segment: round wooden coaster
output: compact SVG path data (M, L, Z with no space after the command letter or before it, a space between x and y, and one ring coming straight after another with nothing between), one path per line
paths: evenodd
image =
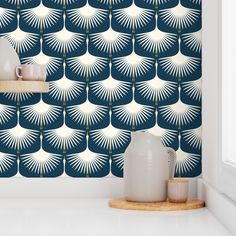
M128 201L122 198L118 198L120 199L113 199L109 201L109 206L113 208L129 210L134 210L153 211L177 211L190 210L195 209L202 208L205 206L205 202L201 200L189 200L185 203L172 203L167 201L165 202L152 202L148 203L142 202L136 202Z

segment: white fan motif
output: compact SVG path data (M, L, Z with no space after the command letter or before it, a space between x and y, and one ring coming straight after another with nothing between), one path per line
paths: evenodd
M104 4L111 5L118 4L125 1L126 0L97 0L100 2Z
M34 144L38 137L39 132L37 131L26 129L22 128L22 127L18 125L13 128L8 130L1 130L0 133L0 138L2 143L9 148L17 150L17 151L31 147Z
M160 10L160 17L164 22L168 26L179 30L190 27L192 25L198 20L201 15L201 14L200 10L187 8L181 5L181 3L179 3L176 7L164 9Z
M152 19L154 14L154 10L140 8L138 7L133 3L130 7L121 9L114 10L113 12L114 16L113 16L122 27L127 28L134 30L138 28L142 28L146 26Z
M23 20L25 20L28 25L33 28L43 30L43 29L52 27L60 18L62 15L62 11L60 10L48 8L46 7L41 3L40 5L34 8L22 10L21 12L21 16Z
M63 150L63 152L66 152L66 150L76 147L78 147L83 137L84 133L85 132L69 128L65 125L64 125L60 127L61 128L50 130L44 131L44 136L47 141L55 148Z
M64 5L71 4L77 2L77 0L53 0L54 3Z
M190 123L199 116L199 114L201 110L201 108L197 106L193 106L182 103L180 100L178 102L172 105L161 106L159 109L159 111L160 113L167 122L173 125L182 126L182 125L186 125Z
M0 173L3 173L10 169L11 167L14 163L16 159L15 155L8 154L4 153L0 153Z
M0 28L4 28L8 26L7 25L15 18L16 15L16 12L14 10L8 9L0 8Z
M58 58L52 57L47 56L41 52L38 55L30 58L25 58L21 61L23 61L23 64L35 64L46 65L47 70L47 74L50 75L51 75L57 71L60 67L62 62L62 59Z
M67 11L67 16L73 23L75 25L79 28L81 28L87 30L98 27L100 25L107 19L108 15L108 11L106 10L94 8L92 7L87 3L86 5L80 8L76 9L72 9Z
M112 161L116 166L117 167L121 170L123 170L124 164L124 155L122 154L114 154L116 155L112 155Z
M131 83L124 81L120 81L113 79L110 75L109 78L105 80L93 82L90 83L91 89L92 92L101 100L110 101L108 102L116 101L120 99L128 94Z
M183 91L191 98L197 101L201 101L202 96L201 83L201 79L197 80L188 82L183 82L182 85Z
M139 92L146 100L155 101L165 100L171 96L175 91L177 87L177 83L168 81L164 81L160 79L160 78L156 76L154 79L148 81L136 82L137 86L137 92Z
M191 33L185 34L183 34L182 38L183 42L187 45L187 47L195 52L196 52L200 53L202 48L202 42L201 38L202 36L202 32L200 29L199 31Z
M7 39L19 54L24 53L35 47L37 43L39 38L36 34L28 33L24 32L18 28L14 31L4 35L3 37Z
M73 72L85 78L90 78L97 75L103 71L106 67L108 62L108 59L97 57L93 56L87 52L85 54L79 57L69 58L67 59L67 63L70 68L71 68Z
M111 150L119 148L126 144L129 140L130 136L130 132L125 130L122 130L115 128L110 124L108 127L100 130L91 131L91 137L99 147L112 151Z
M107 156L102 154L97 154L92 152L88 149L85 150L85 151L81 153L68 155L66 161L67 159L68 164L70 164L74 170L80 173L87 174L85 175L90 175L97 172L103 168L107 162Z
M17 4L21 4L19 5L25 4L32 1L33 0L7 0L8 2L8 3L16 5Z
M28 170L36 174L38 174L42 176L51 172L55 170L59 165L61 161L61 156L54 154L48 153L41 149L40 150L34 153L22 155L21 157L21 161L23 165L27 167Z
M189 0L192 2L196 4L199 4L200 5L202 1L203 0Z
M58 101L64 102L72 100L78 97L79 93L80 95L83 89L83 85L82 82L79 82L70 80L64 76L63 77L63 78L59 80L55 81L49 83L49 95L54 99Z
M121 122L127 125L132 125L133 128L138 125L142 124L148 121L153 114L154 109L152 107L148 106L141 105L137 103L133 100L132 102L126 105L114 107L113 111L115 115L119 120Z
M200 155L196 154L187 153L183 151L179 148L176 152L177 156L177 160L175 170L175 172L177 176L182 176L180 175L185 174L191 171L199 164L200 160Z
M34 105L25 106L21 108L21 112L22 114L25 118L27 120L31 123L39 126L42 128L43 126L51 124L56 121L61 114L61 108L57 106L52 106L45 103L41 100L40 102Z
M161 138L161 142L162 140L163 145L167 146L171 145L171 144L175 139L178 133L176 130L170 130L164 129L160 127L157 125L156 124L153 128L149 129L148 128L148 132L156 136L160 136Z
M65 54L70 53L76 50L78 50L78 48L84 41L84 35L78 33L74 33L69 31L64 28L61 31L54 33L45 34L44 39L45 43L50 47L50 49L56 52Z
M190 146L199 150L200 150L202 145L201 130L201 126L200 128L189 130L185 130L181 132L182 134L183 139L186 140L186 141Z
M170 57L160 58L159 62L159 66L161 66L164 70L166 72L170 75L176 77L176 78L180 78L188 76L195 72L198 67L199 67L201 63L201 59L200 58L190 57L183 55L179 50L178 54L175 55Z
M107 108L103 106L98 106L93 104L88 101L86 101L86 102L80 105L70 106L67 111L69 116L73 119L73 121L78 123L82 125L89 126L96 124L102 120L107 114Z
M120 33L115 31L110 28L106 31L101 33L93 34L91 34L90 38L91 42L98 50L108 54L111 55L116 52L118 52L125 48L129 43L131 39L131 35L123 33Z
M31 98L31 96L32 98L34 94L29 92L25 92L23 93L4 93L4 96L10 101L18 102L25 101Z
M0 105L0 125L4 125L6 123L14 116L16 108L14 108L14 107L1 104Z
M157 0L145 0L145 2L149 3L147 4L151 4L155 5L157 2ZM163 4L168 2L172 0L158 0L159 5L160 4Z
M164 52L168 50L176 43L177 39L178 36L176 34L168 33L161 31L157 28L154 28L156 29L150 32L139 34L138 33L136 37L137 39L137 43L143 47L146 51L153 53Z
M138 77L142 76L148 71L149 71L155 62L156 61L152 58L145 58L138 55L133 52L131 54L125 57L115 58L113 61L113 66L116 67L119 72L126 76L128 76L132 78L134 77Z

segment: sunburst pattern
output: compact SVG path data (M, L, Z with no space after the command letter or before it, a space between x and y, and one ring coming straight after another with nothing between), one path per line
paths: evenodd
M65 151L75 148L79 146L83 138L84 134L84 132L82 131L69 128L67 126L63 125L63 126L57 129L44 131L44 137L45 139L53 148Z
M14 164L16 161L16 157L13 155L4 153L0 153L0 175L4 174L6 172L11 169L11 168Z
M131 83L124 81L119 81L114 79L110 76L108 79L101 81L95 82L91 82L90 88L92 93L100 100L98 101L105 101L111 103L115 101L118 101L127 96L129 92L131 87Z
M187 28L193 25L201 16L201 12L199 11L200 10L187 8L181 5L181 3L179 3L176 7L164 9L160 10L159 16L162 21L167 25L172 28L178 29L182 29Z
M0 104L0 126L3 127L4 127L4 124L8 123L14 116L16 113L16 108L14 107Z
M201 130L201 128L197 128L197 129L190 130L186 130L182 131L182 134L183 140L187 142L189 146L190 146L196 149L200 150L202 145Z
M176 175L179 176L184 175L184 174L189 172L193 170L198 165L201 160L200 155L196 154L187 153L183 151L180 149L178 149L177 152L177 159L175 171Z
M48 47L49 51L59 53L63 56L65 57L66 55L71 53L75 51L79 52L80 49L82 44L84 43L85 36L81 34L75 33L69 31L64 28L64 29L60 31L55 33L45 34L44 37L44 42L47 47Z
M60 117L62 113L62 109L60 107L56 106L49 105L45 103L42 101L40 101L40 102L34 105L27 106L23 106L21 109L21 113L24 118L31 124L36 125L42 128L43 127L47 125L49 125L56 122L56 120Z
M199 117L201 109L197 106L188 105L183 103L180 101L178 101L178 102L172 105L169 105L160 107L159 111L161 116L165 119L165 121L171 124L176 126L180 126L187 125L194 121L197 117Z
M96 57L87 52L87 53L79 57L71 58L67 59L67 64L70 69L76 74L81 77L85 78L90 78L98 75L107 68L109 60L105 58Z
M1 37L3 37L7 39L12 45L19 54L22 55L23 53L27 53L29 51L38 47L39 41L39 36L35 34L26 33L18 28L16 28L18 29Z
M189 76L196 71L200 67L201 63L201 62L200 58L190 57L184 55L180 52L177 52L179 53L171 57L161 58L160 59L160 67L168 74L176 78Z
M196 101L201 101L202 94L201 85L201 79L199 79L199 80L187 82L183 82L182 85L183 90L190 98L195 100Z
M15 10L0 8L0 27L1 31L11 23L16 17L16 12Z
M75 26L86 31L89 31L94 30L98 27L102 25L105 21L109 20L108 17L109 17L109 13L107 10L94 8L92 7L88 4L86 4L86 5L80 8L76 9L72 9L67 11L67 17L70 22Z
M122 123L132 127L133 128L137 126L141 125L147 122L153 116L154 108L150 106L144 106L139 104L134 101L130 102L132 103L126 104L128 105L114 107L113 112L114 112L114 116L116 116L118 120Z
M202 48L201 31L199 31L195 32L186 34L183 34L182 38L184 43L186 44L189 49L195 52L196 52L200 53Z
M142 0L142 1L147 3L148 4L156 5L158 3L159 4L163 4L168 2L172 0ZM140 0L136 0L137 2Z
M133 3L130 7L121 9L114 10L113 13L114 20L118 23L119 27L121 27L124 29L128 29L132 31L136 31L142 29L143 27L147 27L147 25L149 25L151 21L155 19L155 15L154 10L148 9L139 8Z
M89 176L97 172L103 168L106 165L108 158L106 155L101 154L97 154L92 152L88 149L85 150L85 151L81 153L68 155L67 160L68 165L69 165L72 167L75 172L84 174L85 175Z
M41 3L38 7L30 9L21 10L21 13L20 11L22 21L29 27L29 31L32 28L31 32L32 31L38 31L36 30L44 31L51 28L54 25L59 22L61 18L62 20L62 15L63 15L61 10L47 8Z
M176 34L169 33L161 31L157 28L151 32L139 34L136 35L137 43L138 45L146 51L155 54L162 53L167 51L173 47L174 47L177 42L178 38Z
M172 96L175 91L176 91L177 87L177 83L174 82L164 81L157 77L153 79L148 81L141 82L137 82L136 88L137 86L137 92L140 93L145 100L146 101L147 100L155 102L156 101L163 101Z
M0 137L2 145L6 146L6 147L15 151L19 151L23 149L26 149L34 145L37 140L38 136L38 132L37 131L25 129L18 125L17 126L9 130L1 130L0 133Z
M102 106L98 106L86 101L84 104L80 105L72 106L68 107L67 112L69 117L76 123L86 127L94 125L100 123L108 114L108 110L106 107Z
M201 63L202 44L201 17L202 0L2 0L0 10L0 37L5 37L16 50L20 58L21 64L37 64L46 66L49 93L0 93L0 177L14 176L17 172L26 177L56 177L65 174L72 177L102 177L108 175L123 177L124 153L131 140L130 131L147 131L159 136L165 146L178 150L176 172L176 177L193 177L201 174L201 152L202 148L201 131L202 76Z
M19 4L21 5L24 4L31 2L33 0L4 0L6 1L10 4L14 5Z
M101 130L99 130L91 131L91 139L95 142L98 147L111 151L115 149L119 149L123 146L127 144L130 138L130 132L125 130L122 130L115 128L111 125L108 126L108 127Z
M199 4L200 5L202 1L203 0L189 0L192 2L196 4Z
M128 0L96 0L99 2L103 4L109 5L113 5L121 3L126 1Z
M15 104L18 102L20 103L23 102L30 100L34 95L35 94L28 92L24 92L26 93L4 93L3 96L9 101L10 101Z
M25 166L30 172L36 175L43 176L53 172L60 164L62 160L62 157L59 155L48 153L41 149L40 150L34 153L22 155L21 158L21 165Z
M106 31L101 33L96 34L92 34L90 37L90 42L97 51L98 56L101 52L102 52L110 57L112 57L112 55L120 52L125 50L132 42L132 36L128 34L123 33L119 33L109 28L110 29ZM127 51L125 54L128 53Z
M113 64L113 65L117 71L118 70L120 73L121 74L131 78L136 77L141 77L145 75L154 65L155 61L153 58L145 58L138 55L133 52L133 53L125 57L119 58L114 59Z
M53 99L62 103L65 103L69 101L72 101L79 98L84 88L84 84L81 82L74 81L70 80L64 76L62 79L55 81L49 83L49 97L51 97Z
M75 3L79 1L77 0L50 0L51 1L59 5L63 5L62 6ZM49 1L47 0L45 0L47 1Z
M119 173L123 173L124 163L124 155L122 154L116 154L112 156L112 163L117 169L118 167Z

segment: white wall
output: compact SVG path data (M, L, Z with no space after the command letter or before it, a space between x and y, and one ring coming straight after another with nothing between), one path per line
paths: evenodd
M203 0L203 31L202 35L203 41L203 78L202 82L203 90L203 103L202 107L203 111L202 127L203 131L203 148L202 173L203 179L213 186L217 188L218 186L218 177L220 153L220 142L219 138L221 135L218 130L220 119L219 115L218 117L220 107L219 105L221 100L218 95L218 90L220 87L219 55L220 39L220 34L219 29L220 21L219 17L220 11L220 0Z

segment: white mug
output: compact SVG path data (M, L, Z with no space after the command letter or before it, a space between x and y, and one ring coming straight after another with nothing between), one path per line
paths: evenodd
M16 69L16 74L19 80L37 81L45 81L46 79L46 66L42 65L34 64L22 64L24 65L17 66Z

